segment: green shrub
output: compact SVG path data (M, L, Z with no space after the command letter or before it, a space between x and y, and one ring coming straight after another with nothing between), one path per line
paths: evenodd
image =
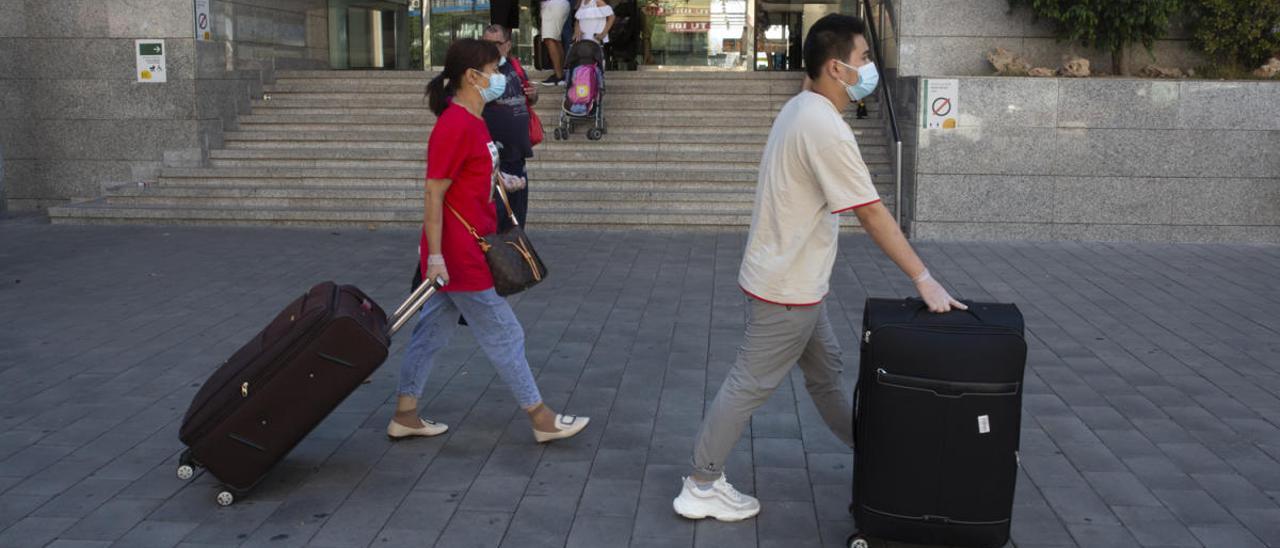
M1280 0L1189 0L1192 16L1190 27L1194 42L1200 49L1220 62L1233 66L1248 69L1258 68L1280 50Z
M1124 53L1128 46L1140 43L1150 51L1156 41L1168 32L1170 16L1182 8L1182 0L1009 0L1010 7L1025 6L1030 8L1037 19L1047 19L1055 24L1059 38L1079 42L1083 45L1112 53L1113 70L1122 75L1131 74ZM1260 2L1277 2L1277 0L1256 0Z

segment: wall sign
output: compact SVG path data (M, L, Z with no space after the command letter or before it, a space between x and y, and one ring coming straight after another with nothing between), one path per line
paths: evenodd
M923 96L921 102L925 129L951 129L957 127L959 116L958 93L958 79L924 79L921 87Z
M196 39L200 41L208 41L212 40L210 11L210 0L195 0L195 29Z
M163 83L167 81L166 74L166 60L163 40L154 40L140 39L135 41L136 65L136 74L137 82L146 83Z

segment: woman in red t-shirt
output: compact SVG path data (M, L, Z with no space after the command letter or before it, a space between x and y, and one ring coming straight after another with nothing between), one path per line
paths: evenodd
M438 118L428 142L424 226L420 247L420 269L425 280L437 280L445 286L422 309L400 371L397 408L387 431L391 438L438 435L449 429L446 425L419 418L418 403L438 352L447 345L460 315L466 317L480 346L530 417L536 441L542 442L571 437L587 426L588 418L557 414L544 404L525 357L524 331L506 300L497 295L483 252L461 220L465 219L481 235L497 231L493 183L499 154L482 117L484 105L502 95L508 81L498 70L499 51L492 43L464 38L449 46L443 72L431 81L427 89L431 109Z

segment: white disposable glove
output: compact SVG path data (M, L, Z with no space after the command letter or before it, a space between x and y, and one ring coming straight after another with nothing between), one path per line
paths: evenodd
M527 181L524 177L508 174L504 172L500 172L500 179L505 190L509 192L515 192L524 189L527 185Z
M443 255L428 255L428 265L426 275L426 280L434 280L438 282L440 286L448 285L449 279L449 274L446 267L445 261Z
M933 279L927 269L913 280L917 290L931 312L938 313L945 313L954 308L961 310L968 310L967 306L952 297L943 286Z

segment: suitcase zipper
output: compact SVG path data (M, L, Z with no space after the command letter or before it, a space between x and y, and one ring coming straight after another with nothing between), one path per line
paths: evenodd
M1017 394L1020 386L1020 382L997 383L949 381L894 374L887 372L883 367L876 370L878 383L905 389L931 392L939 397L956 398L968 396L1009 396Z
M205 421L200 428L193 432L192 439L197 440L204 437L219 424L236 411L237 406L229 406L227 409ZM309 341L305 338L299 338L281 354L282 360L286 362L293 358L304 348ZM243 381L240 386L241 400L248 398L248 388L252 385L260 385L269 381L275 375L265 375L260 378L256 378ZM330 296L328 309L331 313L335 308L340 288L335 284L334 289ZM246 364L246 368L262 357L261 352ZM300 312L306 309L306 300L304 299L300 307Z

